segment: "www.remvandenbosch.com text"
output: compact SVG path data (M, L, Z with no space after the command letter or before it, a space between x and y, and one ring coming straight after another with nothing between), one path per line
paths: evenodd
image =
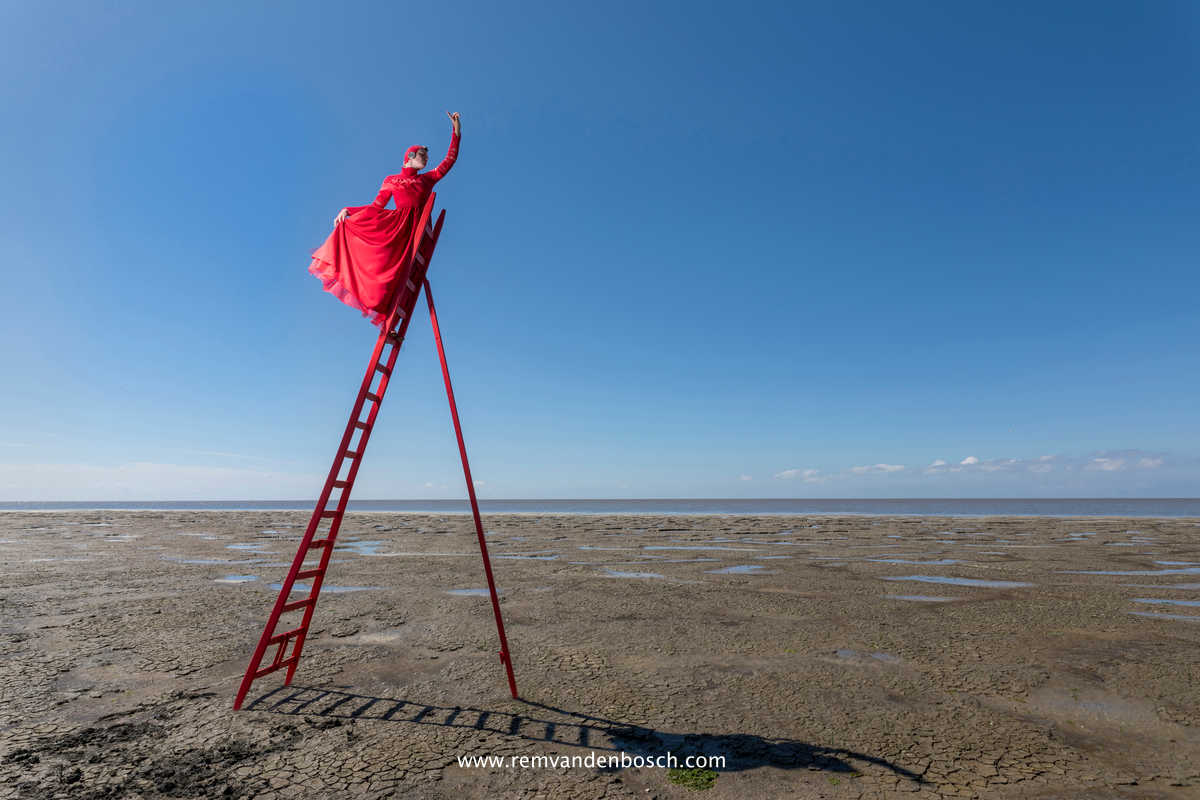
M457 756L459 767L472 768L517 768L540 769L585 768L644 768L693 769L698 768L721 769L725 766L725 756L690 755L680 758L669 752L659 756L633 755L624 752L601 754L591 751L586 755L567 755L545 754L510 756Z

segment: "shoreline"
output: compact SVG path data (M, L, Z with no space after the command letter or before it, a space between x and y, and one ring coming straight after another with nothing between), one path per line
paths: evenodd
M480 508L480 516L583 517L659 516L727 519L743 517L805 517L875 519L905 518L1002 520L1006 519L1087 520L1167 520L1200 524L1200 516L1183 515L1075 514L994 514L898 512L886 513L842 511L838 512L813 511L705 512L655 510L635 511L531 511L491 510ZM0 514L54 514L114 512L135 514L183 512L192 513L270 513L311 514L313 509L297 508L267 508L257 507L235 508L180 507L158 508L113 507L106 506L87 507L80 506L60 509L0 509ZM465 510L426 510L346 509L345 516L356 515L384 514L416 516L473 516L469 508Z

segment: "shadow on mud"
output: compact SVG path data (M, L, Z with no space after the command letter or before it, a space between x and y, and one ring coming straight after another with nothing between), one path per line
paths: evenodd
M771 738L745 733L672 733L525 700L517 700L530 710L518 713L459 706L443 706L308 687L295 686L278 688L247 703L243 710L340 720L374 720L413 725L431 725L493 732L509 737L599 751L623 752L631 756L656 757L671 753L680 759L690 755L725 756L725 765L717 771L739 771L764 766L795 769L799 768L849 774L861 771L857 765L876 765L916 784L926 783L918 774L877 757L841 748L819 746L795 740Z

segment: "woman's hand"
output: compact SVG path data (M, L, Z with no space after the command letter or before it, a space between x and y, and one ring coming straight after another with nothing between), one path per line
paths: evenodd
M453 112L453 113L446 111L447 115L451 119L453 132L456 136L461 134L461 125L459 112Z
M335 226L345 220L348 215L348 210L344 207L335 218L334 222Z

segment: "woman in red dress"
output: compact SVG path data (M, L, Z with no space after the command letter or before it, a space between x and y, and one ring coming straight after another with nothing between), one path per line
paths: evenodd
M373 203L366 206L344 208L335 219L333 232L313 254L309 271L322 281L323 289L333 294L346 304L359 310L376 325L384 324L390 311L396 282L408 265L405 260L424 204L434 184L447 174L457 158L461 133L460 114L447 112L452 122L452 138L446 158L434 169L420 174L427 163L427 147L415 146L408 148L401 173L386 177ZM386 208L389 197L395 200L396 209Z

